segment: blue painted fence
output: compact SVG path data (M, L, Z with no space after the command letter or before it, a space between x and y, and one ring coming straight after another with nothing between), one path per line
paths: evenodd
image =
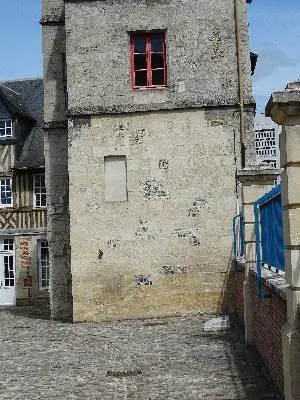
M271 267L274 267L280 270L284 270L284 250L283 229L282 212L281 189L281 185L277 185L276 187L266 194L258 199L254 204L255 224L256 248L256 255L258 279L259 298L263 298L264 296L262 289L261 274L261 267L264 263Z
M242 212L238 214L233 218L233 227L234 247L234 259L236 260L239 258L243 257L245 253L245 246L244 221L243 214Z

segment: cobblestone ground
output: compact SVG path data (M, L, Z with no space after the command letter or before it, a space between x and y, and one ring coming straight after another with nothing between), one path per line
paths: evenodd
M0 363L0 400L68 399L135 400L187 400L192 399L221 400L241 399L257 400L276 399L261 371L261 366L253 353L245 351L241 329L233 327L229 332L213 334L203 332L203 323L212 316L202 315L190 317L153 320L141 320L113 323L68 324L51 321L34 309L21 307L8 310L0 309L0 338L1 342Z

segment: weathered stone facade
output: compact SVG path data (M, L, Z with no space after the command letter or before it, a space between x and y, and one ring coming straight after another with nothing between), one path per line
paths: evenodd
M73 320L102 320L173 315L202 310L214 310L221 306L232 252L231 218L236 208L236 169L254 161L253 109L245 0L184 1L180 0L156 1L152 0L100 1L44 1L43 17L45 101L46 154L48 173L48 193L51 206L48 222L48 231L52 269L52 316L59 319L73 315ZM135 90L131 89L129 41L131 32L166 31L167 88ZM109 181L120 175L117 164L115 172L108 173L108 160L117 160L125 165L123 184L126 188L126 201L108 201L106 194ZM63 53L66 53L67 85L67 114L65 104ZM243 146L246 154L241 156ZM72 295L70 282L72 272ZM59 160L63 168L56 165Z

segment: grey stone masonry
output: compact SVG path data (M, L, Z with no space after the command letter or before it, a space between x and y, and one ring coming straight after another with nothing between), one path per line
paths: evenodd
M79 321L103 321L136 318L181 315L197 311L218 311L224 306L224 291L232 250L231 219L236 207L236 169L254 162L253 122L254 104L252 96L246 0L43 0L43 42L45 101L44 126L46 133L46 182L48 198L48 235L50 254L50 294L52 318ZM147 37L145 53L147 70L147 84L136 85L134 66L139 57L135 57L132 44L142 32ZM163 62L164 85L154 85L152 80L155 63L154 48L148 46L159 35L163 51L157 53ZM122 186L122 196L107 196L107 192L118 193Z
M45 319L45 315L26 307L20 307L9 310L0 309L1 321L0 333L1 349L1 372L0 395L1 400L43 400L53 399L62 400L68 399L91 400L175 400L179 399L194 400L200 399L213 400L271 400L276 398L262 372L261 364L253 353L246 351L239 328L233 327L228 332L216 333L203 333L203 323L212 316L208 315L152 320L136 320L114 323L101 323L71 324L57 322Z

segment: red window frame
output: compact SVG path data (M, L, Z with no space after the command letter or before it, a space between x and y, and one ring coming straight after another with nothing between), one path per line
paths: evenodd
M132 34L130 37L131 71L131 77L132 89L158 88L165 88L167 85L167 79L166 56L166 51L165 32L154 32L156 33ZM140 69L135 69L134 64L134 58L135 54L146 54L146 68ZM161 37L163 45L163 52L152 52L151 45L151 37ZM134 53L134 39L146 39L146 53ZM155 68L151 68L151 60L152 54L162 54L163 58L163 67ZM147 71L147 85L136 85L136 80L135 73L138 71ZM153 84L152 75L152 71L156 71L154 70L159 70L163 71L163 84Z

